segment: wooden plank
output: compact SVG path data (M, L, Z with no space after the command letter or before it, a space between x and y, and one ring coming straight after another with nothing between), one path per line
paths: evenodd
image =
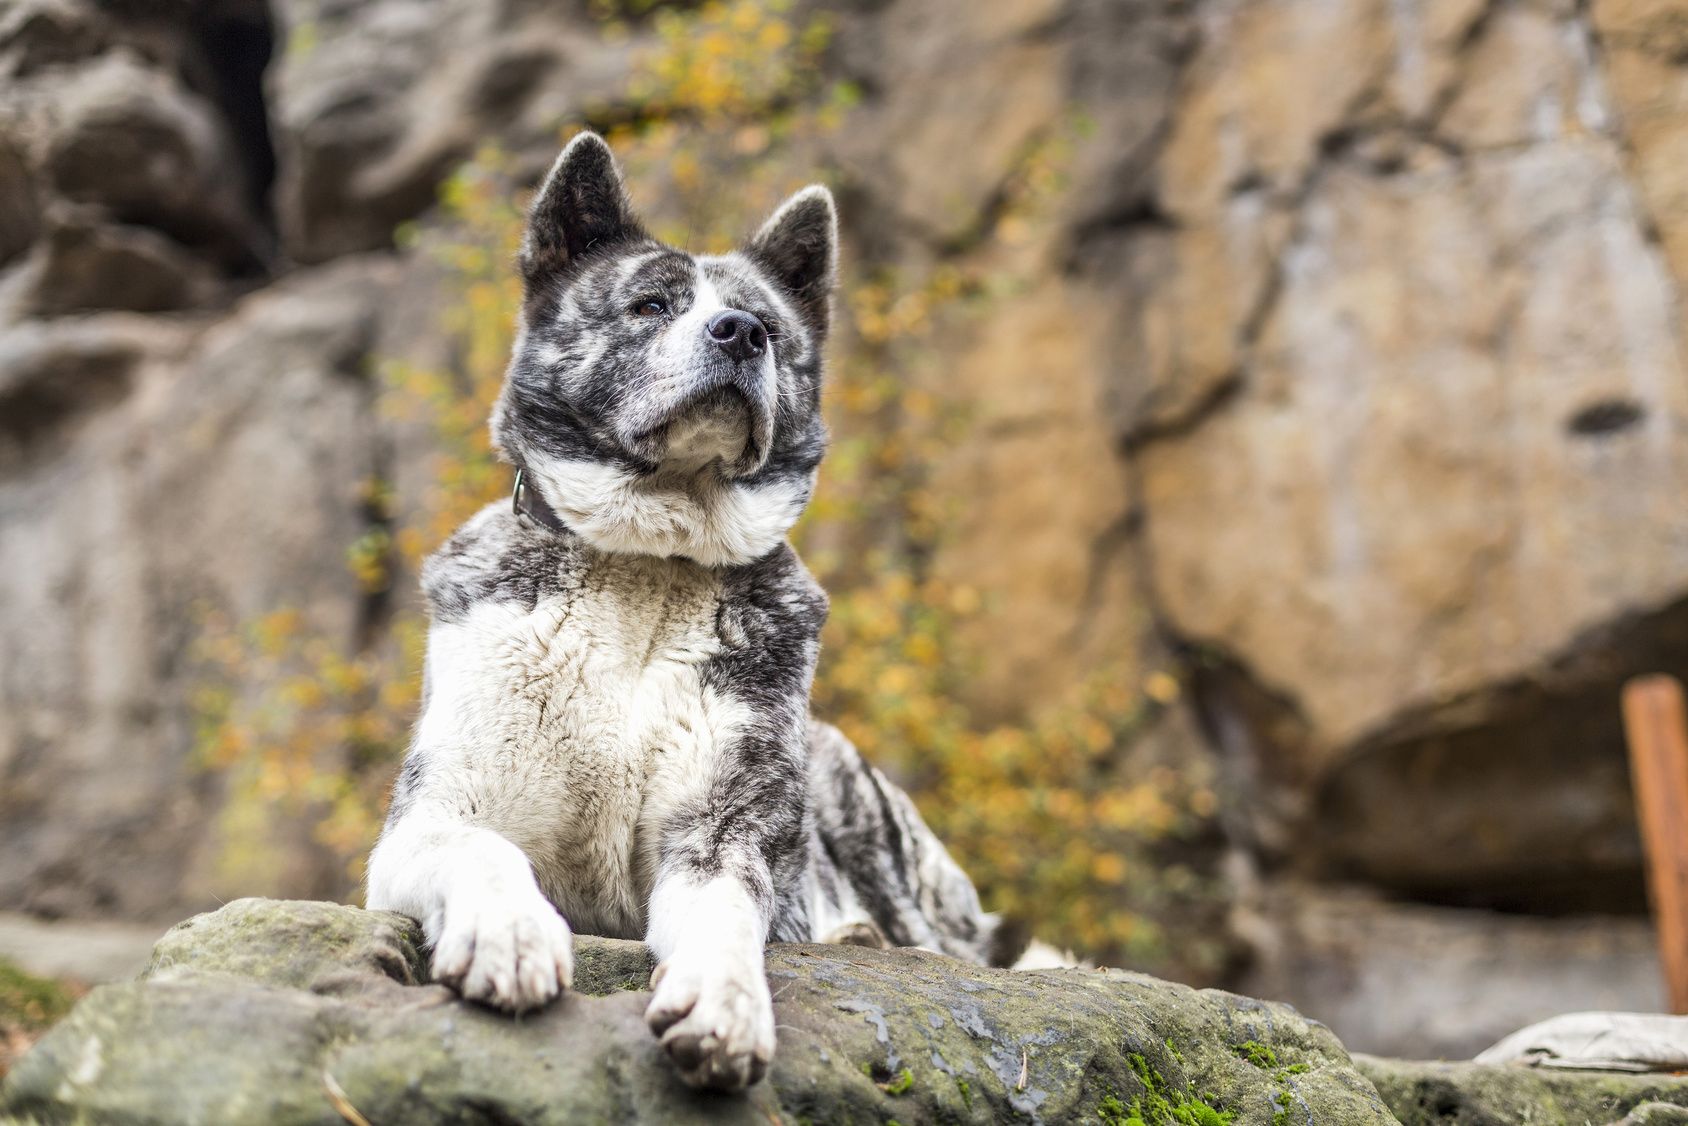
M1681 684L1671 676L1651 675L1630 680L1623 689L1622 710L1629 751L1634 793L1647 863L1649 894L1672 1013L1688 1014L1688 717Z

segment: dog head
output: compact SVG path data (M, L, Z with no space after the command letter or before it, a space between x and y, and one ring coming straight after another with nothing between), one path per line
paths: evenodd
M710 566L750 562L779 545L809 499L827 436L820 415L821 346L826 336L836 257L836 216L826 188L812 185L791 197L741 249L721 256L693 256L652 239L633 216L612 154L601 137L582 132L560 154L531 205L520 264L526 286L520 328L492 425L495 444L524 470L524 479L571 529L602 551L685 556Z

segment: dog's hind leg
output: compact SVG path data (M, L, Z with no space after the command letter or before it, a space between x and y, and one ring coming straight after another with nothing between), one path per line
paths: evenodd
M923 947L979 963L1008 964L1017 951L1004 948L999 918L983 911L972 883L923 820L907 795L861 758L852 744L834 727L814 721L810 725L810 800L820 847L817 865L831 867L817 882L824 888L830 876L848 889L844 896L891 945ZM847 918L835 921L839 927L855 921Z
M876 949L887 949L891 945L888 939L877 925L869 921L845 923L819 935L817 941L822 943L858 946Z

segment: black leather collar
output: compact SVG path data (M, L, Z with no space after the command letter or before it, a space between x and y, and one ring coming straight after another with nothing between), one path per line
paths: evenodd
M524 516L556 532L564 532L568 530L567 526L536 490L525 483L526 469L518 465L512 493L512 511L519 516Z

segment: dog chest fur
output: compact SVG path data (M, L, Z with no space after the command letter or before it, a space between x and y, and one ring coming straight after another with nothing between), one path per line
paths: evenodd
M746 710L727 691L705 682L705 666L720 650L721 584L715 573L684 559L607 554L548 536L543 550L529 551L522 530L507 515L482 513L430 563L427 585L437 610L429 641L427 700L416 740L432 761L405 801L445 804L456 817L505 835L530 858L541 889L579 930L641 938L665 820L709 786L719 747L746 724ZM496 558L497 573L483 570Z

